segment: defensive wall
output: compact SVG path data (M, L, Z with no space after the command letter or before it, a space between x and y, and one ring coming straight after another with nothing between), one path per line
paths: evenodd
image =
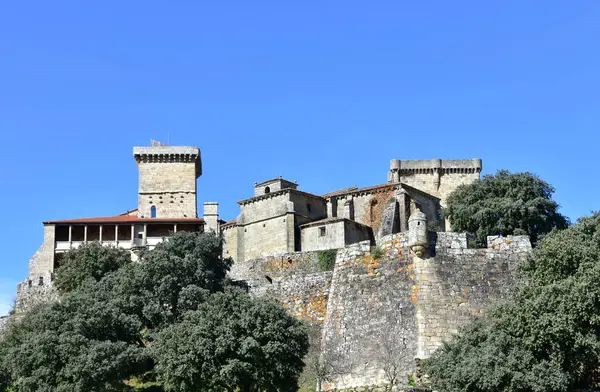
M286 253L236 263L231 272L232 279L246 281L251 293L275 297L293 314L322 327L322 357L331 363L337 374L325 385L326 389L339 389L386 384L383 368L391 347L400 356L393 359L402 363L401 382L405 381L407 376L416 372L418 359L425 359L471 319L482 314L491 302L504 296L517 279L516 267L525 260L531 248L529 238L522 236L490 238L487 249L476 249L468 234L428 232L429 246L419 258L411 247L408 231L382 237L375 248L370 240L338 249L333 272L320 271L317 252Z

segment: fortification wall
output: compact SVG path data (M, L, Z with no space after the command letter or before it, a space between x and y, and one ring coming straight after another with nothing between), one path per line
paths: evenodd
M493 248L483 249L468 249L468 237L464 234L452 233L437 233L434 257L426 258L414 257L414 272L415 276L414 299L417 310L418 343L417 358L427 358L445 341L451 339L452 335L457 333L459 328L475 317L482 315L489 304L505 296L515 284L518 278L516 269L519 264L524 262L531 249L531 244L526 236L510 236L496 241Z
M386 383L383 368L386 356L390 351L398 354L405 373L411 370L417 348L416 335L416 309L411 301L413 292L414 278L412 259L406 247L407 237L406 232L386 237L382 244L384 254L378 259L371 254L371 247L368 241L353 245L339 251L335 266L322 336L323 342L323 357L331 363L337 373L325 387L327 389L351 387Z
M407 375L416 372L416 359L426 358L475 316L479 316L490 302L503 296L517 279L516 266L524 260L531 248L527 237L509 237L493 242L492 249L472 249L470 238L466 234L444 233L432 234L428 252L422 258L416 257L407 245L407 233L399 233L381 238L382 255L376 260L367 241L346 248L338 253L332 281L323 332L324 357L333 362L338 373L327 386L328 389L357 387L385 383L384 366L394 360L401 364L400 382L405 382ZM396 354L390 359L390 346Z
M48 273L29 278L17 286L17 292L15 304L15 313L20 314L26 312L38 304L56 299L56 293L52 287L53 274L49 272Z
M31 258L29 262L29 276L32 277L42 276L54 270L55 233L55 225L47 224L49 225L44 225L44 242Z
M318 261L317 252L296 252L294 253L284 253L246 261L234 263L229 275L232 279L246 282L251 293L260 296L267 296L277 299L292 314L311 323L320 324L324 322L332 274L330 271L321 271Z

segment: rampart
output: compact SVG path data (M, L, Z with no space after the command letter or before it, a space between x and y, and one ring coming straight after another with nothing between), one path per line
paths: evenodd
M42 275L41 274L33 278L29 278L17 286L17 293L15 307L15 312L18 314L26 312L38 304L52 300L56 298L56 293L53 289L52 282L55 276L49 272Z
M488 249L475 249L473 239L466 234L452 233L429 233L429 249L419 258L409 246L409 232L403 232L382 237L378 247L372 247L370 241L364 241L338 250L333 273L319 270L318 252L286 253L235 264L231 272L231 278L247 281L251 293L275 297L293 314L311 322L322 323L322 358L330 362L336 374L325 387L330 390L386 384L384 366L392 360L401 364L401 384L416 371L418 359L426 358L471 319L482 314L489 303L503 297L518 278L516 268L526 257L532 247L527 237L490 237Z

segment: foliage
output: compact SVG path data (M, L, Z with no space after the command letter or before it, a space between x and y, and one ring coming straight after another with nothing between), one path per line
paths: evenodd
M190 341L188 335L177 336L176 331L184 333L188 329L214 334L206 344L217 342L232 350L225 352L203 351L203 362L196 362L190 357L181 364L190 372L201 371L208 362L220 366L220 377L241 376L246 368L261 386L268 382L294 385L307 342L302 327L290 318L279 305L250 297L241 291L229 291L226 275L232 261L222 258L222 239L213 234L179 232L150 251L142 254L142 263L132 263L124 259L121 251L92 244L67 253L65 263L58 271L61 284L60 300L37 307L9 328L0 344L0 391L13 385L15 392L44 391L160 391L164 389L156 380L155 365L167 367L172 359L151 347L170 347L171 339L185 339L191 348L202 341ZM218 331L229 331L227 338L214 335ZM215 331L201 330L208 325L215 326ZM205 390L209 387L204 384L198 388ZM258 358L260 362L249 363Z
M334 270L337 253L337 249L330 249L328 250L323 250L317 251L317 255L318 259L319 267L321 271L330 271Z
M563 231L553 231L542 240L523 269L524 277L529 283L519 289L513 296L490 311L487 317L476 320L461 331L455 339L440 349L428 360L424 361L424 367L436 389L452 392L457 391L477 392L498 391L567 391L591 386L595 381L597 371L600 367L600 287L597 283L600 279L600 213L580 219L577 224Z
M375 246L371 248L371 256L376 260L381 258L384 256L384 252L382 248L378 246Z
M96 282L103 278L107 274L117 270L132 260L128 252L119 248L102 246L98 241L83 245L78 248L66 252L54 282L55 287L61 292L69 292L74 290L85 284L89 280Z
M188 313L182 322L165 329L160 334L153 348L159 361L156 369L167 391L196 391L207 387L212 390L243 391L276 390L297 390L297 379L303 367L302 359L308 350L308 338L306 329L298 320L287 314L283 308L274 302L255 299L238 289L231 288L224 293L214 294L195 311Z
M477 241L480 246L486 246L488 235L529 235L534 245L544 235L556 228L563 229L567 227L569 223L567 219L558 212L559 205L551 198L555 188L531 173L517 173L513 174L508 171L502 170L493 175L485 175L482 180L466 185L459 186L448 198L445 214L450 220L454 231L469 232L475 233Z

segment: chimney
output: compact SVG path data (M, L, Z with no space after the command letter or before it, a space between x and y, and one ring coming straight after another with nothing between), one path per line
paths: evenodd
M220 233L219 217L218 212L218 202L205 202L204 205L205 232L212 231L218 234Z

